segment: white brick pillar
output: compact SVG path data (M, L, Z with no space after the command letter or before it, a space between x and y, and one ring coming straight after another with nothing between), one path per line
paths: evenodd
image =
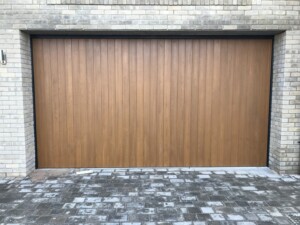
M31 53L32 55L31 49L30 36L20 31L21 58L22 83L23 102L24 118L24 124L25 146L25 162L26 174L27 174L34 170L36 164L35 163L36 156L35 153L35 145L34 122L34 118L33 109L34 111L33 94L32 66Z
M298 143L300 139L300 30L296 31L286 31L286 32L275 36L274 44L273 77L272 102L271 115L270 155L269 162L271 168L281 173L300 173L300 149Z
M7 65L0 65L0 151L0 176L24 176L34 169L34 160L35 156L34 149L33 109L32 98L31 60L30 51L30 41L29 36L17 30L2 29L0 32L0 48L6 52L7 56Z

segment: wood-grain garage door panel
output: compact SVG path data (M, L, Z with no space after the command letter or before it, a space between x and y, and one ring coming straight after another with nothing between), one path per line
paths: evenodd
M259 39L248 40L188 39L33 39L33 46L38 163L39 168L60 167L125 167L148 166L266 166L268 126L271 56L272 41Z

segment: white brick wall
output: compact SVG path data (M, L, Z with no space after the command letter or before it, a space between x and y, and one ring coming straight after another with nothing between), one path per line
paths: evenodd
M0 86L1 90L0 95L0 151L0 175L6 175L17 176L26 174L26 138L25 134L24 107L23 101L24 95L22 66L21 47L21 39L18 31L16 32L12 30L1 30L0 37L0 48L5 50L7 53L7 57L8 61L7 65L1 65L0 70L1 74L0 81Z
M300 139L300 68L300 30L297 31L287 31L275 37L274 48L274 58L273 81L273 92L271 122L270 154L270 164L272 168L282 173L299 173L300 149L298 143Z
M238 31L287 31L275 36L274 52L272 115L270 146L270 167L282 173L299 173L299 146L297 142L299 139L300 111L300 33L300 0L294 0L154 0L76 0L77 4L68 4L68 0L0 0L0 49L7 51L8 65L0 65L0 176L12 176L25 175L34 169L35 161L31 70L30 47L29 36L25 31L35 31L41 33L45 31L112 31L116 30L125 31L185 31L204 32L215 31L225 31L229 32Z

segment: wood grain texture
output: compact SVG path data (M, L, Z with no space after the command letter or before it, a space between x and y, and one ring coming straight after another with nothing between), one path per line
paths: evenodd
M265 166L267 156L270 78L272 41L263 39L125 39L33 39L33 51L38 159L38 168L105 167L181 166Z

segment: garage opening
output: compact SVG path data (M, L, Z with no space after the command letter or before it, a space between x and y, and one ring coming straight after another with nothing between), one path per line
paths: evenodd
M267 158L272 39L239 39L153 38L146 39L136 38L32 38L33 53L35 104L38 168L119 167L219 166L266 166Z

